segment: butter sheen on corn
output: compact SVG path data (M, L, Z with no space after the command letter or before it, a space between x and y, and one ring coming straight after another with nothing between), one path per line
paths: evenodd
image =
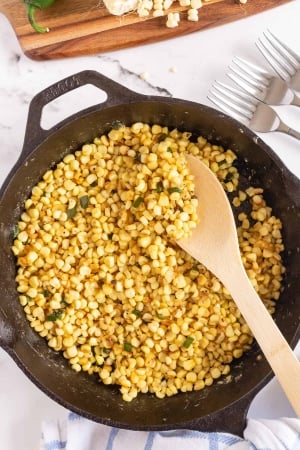
M48 345L68 359L73 370L97 374L103 383L119 385L123 401L130 401L140 393L150 392L161 398L181 392L204 389L223 375L230 376L230 363L250 348L253 339L249 329L229 294L216 277L178 247L174 241L191 233L197 222L196 210L198 201L194 196L194 184L185 164L185 155L189 153L202 159L218 177L227 192L235 192L233 202L236 208L246 200L251 206L250 216L240 212L238 231L242 258L249 277L271 313L280 294L284 270L280 254L283 249L280 220L273 216L263 197L263 189L250 187L244 192L238 190L239 175L234 163L236 157L233 152L211 144L200 136L193 143L190 133L142 123L135 123L129 127L119 124L107 134L100 136L73 154L69 154L52 170L46 172L25 203L12 249L17 259L18 271L16 278L20 301L32 328L48 341Z

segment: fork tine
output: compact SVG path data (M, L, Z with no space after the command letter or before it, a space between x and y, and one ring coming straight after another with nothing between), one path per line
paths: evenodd
M215 81L214 88L225 95L228 96L234 97L237 101L244 105L247 110L254 112L258 103L257 99L252 96L251 94L244 92L241 91L235 88L218 81Z
M248 77L246 77L235 70L231 67L228 68L233 72L228 71L227 76L246 92L255 97L256 96L263 92L262 89L253 82L250 82Z
M236 112L246 119L250 120L252 118L253 114L253 106L251 107L244 101L237 96L230 93L223 89L222 91L213 85L212 88L215 89L210 91L216 98L222 101L228 106Z
M293 66L296 70L299 69L300 63L300 56L290 48L276 36L268 29L265 33L263 33L265 37L269 42L281 55L287 61Z
M265 80L264 82L258 80L254 77L253 79L252 73L246 72L246 70L241 70L239 66L235 67L231 65L227 74L228 77L235 82L238 86L242 88L242 90L259 99L262 99L269 85L269 81Z
M257 91L257 89L261 90L267 87L269 83L257 80L255 77L253 79L252 73L250 73L244 69L241 69L240 66L236 67L232 66L229 66L229 69L239 77L255 88Z
M233 60L234 65L235 64L241 69L245 72L249 73L250 72L253 77L258 81L260 81L267 86L272 75L270 74L266 71L254 64L244 59L239 57L235 57Z
M280 64L283 69L287 71L290 76L294 75L296 68L291 64L283 51L278 49L278 45L276 46L270 37L264 32L263 34L266 42L269 46L269 51L277 62L279 64Z
M285 80L290 77L290 75L288 71L284 69L281 64L277 60L275 56L274 58L274 51L270 51L269 49L263 41L259 38L257 42L255 43L258 49L271 66L281 79Z
M246 125L250 122L247 119L236 112L232 110L232 108L227 105L227 103L222 100L218 99L220 98L215 97L214 93L210 91L208 96L207 97L212 103L224 112L226 113L235 119L241 122Z

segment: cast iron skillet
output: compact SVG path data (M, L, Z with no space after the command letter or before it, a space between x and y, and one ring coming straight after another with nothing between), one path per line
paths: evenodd
M206 136L210 141L231 147L239 156L240 168L243 178L265 188L265 195L275 214L281 218L284 224L285 262L287 269L284 291L279 301L275 317L278 324L289 343L294 347L300 335L299 319L300 313L299 295L300 291L300 182L287 169L270 148L248 129L232 119L209 107L178 99L140 95L127 89L94 71L84 71L56 83L35 96L30 105L23 149L20 157L4 183L0 192L0 343L23 371L40 389L63 406L92 420L117 427L144 430L163 430L181 428L209 431L225 431L241 434L244 427L248 408L253 397L272 376L270 369L264 358L258 358L259 348L255 346L239 360L232 364L233 380L228 384L224 380L199 392L181 393L173 397L160 400L150 395L141 395L130 403L123 402L117 388L105 386L95 378L84 373L75 373L61 355L48 347L46 341L34 332L28 324L17 296L15 279L16 269L15 260L10 249L12 242L12 231L21 214L23 202L30 195L32 187L39 181L43 173L62 159L65 154L77 149L84 143L105 132L117 121L130 125L136 121L166 125ZM93 84L107 93L107 100L103 103L75 114L47 131L43 130L40 125L42 109L47 103L69 91L85 84Z

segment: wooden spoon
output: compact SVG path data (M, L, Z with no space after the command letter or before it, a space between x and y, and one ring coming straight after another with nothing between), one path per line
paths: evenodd
M300 364L252 285L243 266L240 253L236 227L231 207L228 199L220 182L210 169L196 157L187 156L189 170L195 176L195 193L199 200L198 214L199 223L189 238L179 240L178 245L197 260L202 263L213 273L218 277L231 294L236 304L247 323L296 413L300 418Z

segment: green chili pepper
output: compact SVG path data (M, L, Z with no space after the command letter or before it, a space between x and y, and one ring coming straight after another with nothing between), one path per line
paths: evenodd
M112 129L117 130L123 127L124 125L123 123L118 120L117 120L113 122L112 125Z
M185 341L183 343L183 347L188 348L189 348L192 343L194 340L194 338L192 337L187 337Z
M63 293L62 296L61 303L63 306L64 307L68 306L68 302L66 301L65 296Z
M138 208L144 200L142 196L141 198L140 196L136 198L132 205L134 208Z
M34 30L40 33L44 33L49 31L49 27L42 27L36 22L35 18L35 14L36 10L41 9L45 9L53 5L55 1L56 0L24 0L25 5L27 14L29 21L32 26Z
M53 322L61 318L63 313L61 310L56 310L58 311L55 311L51 314L47 316L46 316L45 320L47 321L51 321Z
M158 136L157 141L157 142L161 142L165 140L168 136L166 133L162 133Z
M182 190L178 187L170 187L169 189L168 187L168 191L169 193L173 193L175 192L180 193L181 191Z
M136 152L134 159L135 162L140 163L141 163L141 154L140 152Z
M160 193L163 191L163 184L160 180L156 185L156 190L159 194Z
M77 206L76 204L73 208L69 209L66 211L67 215L67 218L70 219L71 219L76 215L77 211Z
M158 319L163 320L165 317L161 314L156 311L156 315Z
M14 226L11 233L12 234L12 238L15 239L16 239L20 231L19 228L18 224L14 225Z
M125 342L123 346L123 349L128 352L132 352L132 344L131 344L127 342Z
M79 198L80 204L83 209L86 209L88 207L90 200L88 195L84 195Z
M222 160L218 162L218 166L220 167L225 164L226 164L227 160L226 162L226 159L222 159Z
M228 174L226 176L224 181L227 182L231 181L232 180L234 175L233 172L228 172Z

